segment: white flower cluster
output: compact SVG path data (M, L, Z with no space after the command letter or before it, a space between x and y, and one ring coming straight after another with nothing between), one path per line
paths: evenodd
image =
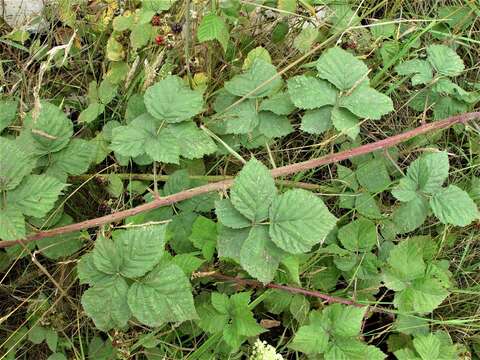
M283 360L285 359L281 355L276 353L276 349L275 348L264 341L263 342L259 339L257 339L253 347L252 353L250 356L249 360Z

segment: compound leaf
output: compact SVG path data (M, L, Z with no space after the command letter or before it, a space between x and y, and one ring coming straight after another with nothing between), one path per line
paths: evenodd
M459 55L452 49L445 45L432 45L427 48L427 58L433 67L439 74L447 76L456 76L460 75L463 71L465 67L463 61Z

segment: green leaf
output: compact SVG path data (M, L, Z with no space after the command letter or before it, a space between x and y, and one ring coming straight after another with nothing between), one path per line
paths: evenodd
M379 193L387 189L391 182L384 160L377 158L363 163L359 165L356 171L357 179L361 186L371 193Z
M243 71L249 69L255 60L255 59L259 58L269 63L272 63L272 60L268 50L260 46L259 46L248 52L248 53L243 63L242 67Z
M338 232L338 237L343 246L347 249L353 251L368 251L372 249L377 242L377 235L376 228L375 224L371 221L366 219L358 219L340 228Z
M289 115L295 110L295 106L290 98L290 95L286 92L278 92L268 98L264 99L261 103L259 109L261 111L269 111L274 113L278 115Z
M93 256L93 261L95 268L102 272L106 274L113 275L117 275L120 271L121 266L123 260L120 248L110 239L108 239L102 236L98 236L96 240L94 248L92 252Z
M0 100L0 133L6 128L11 125L14 121L16 117L18 105L18 101L16 100Z
M205 15L202 19L197 31L197 35L199 42L203 42L213 40L217 40L221 45L225 53L227 51L228 43L230 35L229 34L228 28L223 19L223 18L212 13L210 13Z
M225 129L226 133L239 134L245 134L249 133L257 126L259 122L259 118L257 110L257 105L255 100L249 99L234 106L227 111L221 114L221 118L224 122Z
M415 280L411 282L408 288L395 294L394 304L401 312L408 312L427 313L431 312L441 304L449 294L449 293L438 280L430 277L426 277L424 278Z
M184 273L181 268L173 264L164 263L158 266L140 281L133 283L128 291L128 303L133 315L141 322L149 326L158 326L166 322L181 322L198 318L194 306L191 286L187 277Z
M104 273L97 269L94 263L94 253L90 252L82 256L77 264L77 272L80 284L88 284L92 286L96 285L100 285L104 283L108 283L111 279L111 275Z
M480 205L480 177L473 177L471 181L469 191L468 190L469 196L478 204L476 205Z
M243 168L235 179L230 192L231 201L236 210L249 219L257 223L264 220L268 217L268 211L276 193L276 189L274 181L267 167L253 157Z
M66 147L60 151L51 155L50 160L50 165L46 173L53 173L51 174L65 173L71 175L81 175L87 171L93 161L95 154L95 147L91 142L81 139L72 139Z
M113 100L117 93L118 87L118 86L114 84L109 80L105 79L100 82L98 89L98 97L100 101L103 105L107 105Z
M149 23L139 23L134 25L133 25L131 30L130 37L130 42L133 49L138 49L143 47L148 44L151 37L154 32L153 26Z
M458 358L459 354L456 346L452 342L451 338L446 332L440 331L436 331L435 333L431 333L423 335L417 335L413 341L413 345L416 351L420 356L421 360L429 360L433 358L441 360L446 360Z
M293 47L302 53L307 53L311 48L317 39L319 32L317 28L313 26L308 26L303 28L299 34L295 38L293 43ZM297 0L293 0L295 4Z
M8 202L22 211L25 215L39 218L44 216L51 210L62 191L67 185L52 177L44 175L28 175L16 189L8 193Z
M440 75L451 76L456 76L460 75L463 71L465 67L463 61L459 55L452 49L445 45L431 45L427 47L427 58L430 63L433 67Z
M98 103L94 102L96 103L91 103L88 107L81 112L78 119L78 122L82 123L86 123L88 124L92 122L98 118L98 116L102 114L105 110L105 105Z
M156 13L169 10L171 7L175 2L175 0L143 0L142 3L142 9L146 10L150 10Z
M435 216L443 223L458 226L466 226L476 219L480 219L480 214L476 205L470 197L468 193L454 185L451 185L446 188L440 190L433 195L430 200L430 206Z
M136 278L144 275L158 264L164 253L166 225L148 225L148 226L132 228L124 231L117 231L113 233L114 242L122 259L119 273L123 276L129 278Z
M417 197L405 203L402 203L399 207L395 209L392 215L392 219L396 226L398 231L398 233L402 234L410 232L416 229L422 225L426 219L428 214L429 210L428 202L424 199L420 197Z
M433 194L439 191L442 185L448 177L449 167L448 154L445 152L436 152L434 153L428 153L423 155L419 158L412 162L407 170L406 180L401 181L400 185L391 193L400 200L413 197L411 193L413 190L429 194Z
M189 159L194 159L201 158L205 155L214 153L217 149L217 147L212 139L207 134L197 127L194 122L184 122L179 124L171 124L165 129L166 137L171 136L176 143L179 149L180 156ZM162 146L166 146L166 142L162 142Z
M0 239L5 240L13 240L20 239L24 238L26 234L24 217L20 209L13 206L9 206L5 208L0 208Z
M57 152L67 146L73 133L73 124L67 117L63 111L56 106L46 102L42 102L40 111L37 118L33 119L33 115L31 112L25 120L35 142L36 151L42 154Z
M121 32L122 32L131 28L134 23L134 17L130 15L122 15L120 16L116 16L113 20L112 24L114 31Z
M327 349L329 339L329 335L326 330L322 326L322 314L318 311L312 311L309 315L309 325L301 326L296 333L294 338L289 347L294 350L309 354L313 354L324 353Z
M202 94L199 92L191 90L182 80L180 77L170 75L147 89L144 96L144 101L148 112L157 119L164 120L168 123L175 123L187 120L200 113L203 109L204 104Z
M371 219L381 219L383 216L377 203L373 195L363 192L355 197L355 208L361 215Z
M126 282L123 278L117 276L111 278L109 281L90 288L83 293L81 301L83 307L88 316L92 318L97 328L103 331L107 331L113 328L121 328L127 325L127 321L131 318L131 312L127 302L127 298L128 286Z
M276 114L269 111L263 111L259 113L259 124L258 128L260 132L264 135L269 138L273 138L282 137L287 135L293 132L294 130L288 118L285 116L276 115Z
M240 264L240 253L243 245L245 241L249 234L250 228L234 229L229 228L225 226L220 226L219 231L217 242L218 255L220 258L231 259Z
M260 58L256 58L250 68L242 74L237 75L225 83L225 89L231 94L242 97L253 98L265 97L270 95L280 88L282 84L282 80L280 76L278 76L275 66Z
M295 106L301 109L310 109L319 108L328 105L334 105L336 102L337 92L327 81L304 75L300 75L291 78L287 80L288 90L291 100Z
M368 82L368 69L365 64L350 53L338 47L334 47L329 49L323 53L321 57L318 59L316 64L319 77L328 81L334 85L341 91L347 91L360 82Z
M26 154L18 145L15 141L0 137L0 167L1 171L0 176L0 191L9 190L13 189L18 186L24 177L32 171L35 165L34 159Z
M291 13L295 13L297 6L297 0L277 0L277 8L282 11L285 12Z
M192 232L189 238L191 240L195 247L202 250L202 253L205 259L209 261L212 260L215 251L217 235L217 226L215 222L209 219L202 216L199 216L193 224L192 228ZM227 199L222 201L228 201Z
M326 131L332 127L332 119L331 121L332 113L332 106L324 106L317 109L311 110L307 110L302 117L301 124L301 130L311 134L321 134Z
M331 113L332 118L332 122L336 130L337 130L351 138L353 141L357 137L360 131L359 118L353 114L347 109L334 107Z
M358 85L350 95L340 97L340 106L345 107L353 113L361 118L367 118L376 120L381 118L384 115L392 111L393 111L393 104L391 99L387 96L366 85Z
M334 228L337 219L330 213L320 198L307 191L299 189L289 190L275 198L270 209L270 228L269 232L273 242L282 249L290 253L300 253L309 251L313 245L320 243L324 240L330 231Z
M266 284L272 281L278 268L281 259L284 254L271 240L269 235L267 226L253 226L250 231L248 236L242 246L240 253L240 263L243 269L244 269L252 276Z
M404 75L405 76L409 75L413 75L411 81L413 86L421 84L426 84L433 79L433 69L430 63L424 60L415 59L404 62L400 64L395 67L395 71L400 75Z

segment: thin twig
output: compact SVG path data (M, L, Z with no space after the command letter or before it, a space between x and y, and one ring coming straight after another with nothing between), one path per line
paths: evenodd
M293 174L316 168L325 165L335 163L379 150L392 147L396 145L419 135L449 127L455 124L463 123L480 118L480 112L472 112L454 116L440 121L423 125L414 129L385 139L344 151L327 155L322 157L273 169L271 173L273 177L279 177ZM61 227L39 232L29 236L25 239L1 241L0 248L4 248L15 245L21 241L26 243L45 238L73 232L123 220L128 217L164 206L169 205L204 194L216 191L225 191L233 185L233 179L229 179L213 183L211 183L190 189L171 195L159 198L152 201L133 208L121 211L97 218Z
M333 296L313 290L309 290L302 288L272 283L264 284L259 281L250 279L245 279L229 276L215 272L198 272L192 274L192 278L198 278L211 277L220 280L227 281L231 281L243 286L246 286L256 288L266 288L284 291L291 293L304 295L321 299L329 303L338 303L358 307L366 307L370 305L364 304L343 298ZM388 312L390 310L376 307L372 307L370 310L374 312Z

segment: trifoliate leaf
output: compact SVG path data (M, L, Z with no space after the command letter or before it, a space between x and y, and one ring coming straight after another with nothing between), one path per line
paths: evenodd
M192 242L196 248L201 249L203 255L206 260L211 260L215 251L217 235L217 224L213 221L209 219L202 216L199 216L195 221L192 227L192 232L189 238Z
M88 141L81 139L72 139L66 147L60 151L51 155L50 160L50 165L46 173L52 172L52 174L63 172L70 175L79 175L85 173L88 169L94 158L95 152L94 144Z
M36 241L37 247L45 257L55 260L69 256L81 249L87 236L83 233L78 231L70 233L47 238ZM61 220L55 224L56 227L65 226L73 223L73 219L69 215L63 214Z
M181 268L173 264L165 263L158 266L140 281L133 283L128 291L128 304L134 316L143 323L149 326L158 326L166 322L181 322L197 318L193 300L191 286L187 277L184 273Z
M127 302L127 296L128 286L125 280L119 276L115 276L99 285L90 288L83 293L81 301L83 307L88 316L92 318L97 328L103 331L107 331L113 328L121 328L127 325L127 322L131 316L131 312Z
M278 115L289 115L295 110L295 106L290 98L290 95L286 92L278 92L270 97L263 100L260 105L259 110L262 111L269 111L274 113Z
M391 182L389 174L383 159L374 159L363 163L359 165L356 171L357 179L361 186L371 193L379 193L387 189Z
M293 132L293 128L288 118L285 116L276 115L276 114L269 111L261 111L259 114L259 121L258 130L264 135L269 138L273 138L282 137L287 135Z
M269 208L276 194L276 189L274 181L267 167L253 157L244 167L235 180L230 192L231 201L236 210L249 219L257 223L267 218Z
M442 75L449 76L457 76L461 74L464 69L464 65L463 61L457 53L452 49L445 45L431 45L427 47L427 58L430 63L437 72Z
M470 197L468 193L454 185L452 185L438 191L430 198L430 206L435 216L443 223L458 226L466 226L476 219L480 218L480 214L476 205Z
M129 278L134 278L142 276L155 267L163 256L164 252L166 225L148 225L148 226L133 228L123 231L117 231L113 233L114 244L122 258L119 273L123 276Z
M398 233L402 234L410 232L416 229L422 225L426 219L429 211L428 203L425 198L417 197L405 203L403 203L396 209L394 211L392 215L392 219L396 226L398 231Z
M354 140L358 135L360 131L359 118L353 114L349 110L342 108L334 107L331 112L332 119L332 123L336 130L337 130Z
M307 110L302 117L301 124L301 130L311 134L321 134L326 131L332 127L332 122L331 118L332 106L324 106L317 109Z
M250 227L252 224L251 220L242 215L232 204L231 200L227 199L223 199L215 202L215 212L220 222L224 225L230 228L235 229Z
M204 16L201 21L197 31L197 35L199 42L203 42L213 40L217 40L221 45L225 53L227 51L228 43L230 35L229 34L228 28L224 21L222 17L219 16L212 13L209 13Z
M73 125L70 119L68 119L64 112L56 106L46 102L42 102L39 114L35 119L33 113L30 113L25 121L29 130L30 130L35 143L36 151L41 154L51 153L59 151L67 145L73 133Z
M321 243L336 224L336 219L329 211L320 198L307 191L299 189L294 189L286 192L276 197L273 201L270 211L270 228L269 232L273 242L282 249L290 253L300 253L309 251L313 245Z
M413 86L421 84L425 84L429 82L433 79L433 69L429 62L423 60L415 59L404 62L400 64L395 67L396 72L400 75L408 76L409 75L413 75L411 81Z
M144 101L148 112L154 117L160 120L164 120L168 123L175 123L187 120L198 114L202 111L204 104L202 94L199 92L191 90L182 80L180 77L170 75L147 89L144 96Z
M377 235L376 228L375 224L371 221L366 219L358 219L340 228L338 232L338 237L343 246L347 249L353 251L368 251L372 249L377 242Z
M284 252L277 247L271 240L268 231L268 226L253 226L250 231L248 236L242 246L240 253L240 264L250 275L264 283L268 283L272 281L278 268L281 259Z
M14 122L17 112L18 105L18 101L16 100L0 100L0 133Z
M355 85L359 85L359 82L364 82L368 83L368 69L365 64L350 53L338 47L334 47L324 52L317 61L317 69L319 77L328 81L334 85L341 91L346 91L350 89Z
M25 223L22 211L14 206L8 206L5 208L0 208L0 239L5 240L13 240L20 239L24 238L26 234L25 227Z
M365 308L346 306L339 304L328 305L320 314L320 311L312 311L309 315L309 320L308 324L300 327L295 336L290 346L295 350L303 352L310 355L323 354L326 360L346 359L364 359L367 353L369 359L381 359L386 358L384 354L373 346L368 346L357 339L361 329L362 322L365 312Z
M9 190L13 189L18 186L24 177L32 171L35 165L35 160L24 152L15 141L0 137L0 191Z
M303 75L299 75L291 78L287 80L288 90L290 97L295 106L301 109L310 109L319 108L328 105L333 105L336 103L337 91L326 81L312 77Z
M44 216L51 210L62 191L67 185L52 177L44 175L28 175L16 189L8 193L8 203L13 204L25 214L25 215L39 218Z
M391 99L387 96L366 85L358 85L350 95L340 97L340 106L344 107L354 114L362 118L379 119L384 115L392 111L393 111L393 104Z
M277 71L274 65L271 64L260 58L256 58L250 68L242 74L237 75L225 83L225 89L230 93L237 96L252 98L264 97L270 95L280 88L282 84L282 80L280 76L277 76Z
M413 189L413 184L417 184L415 190L429 194L434 194L439 190L448 176L449 167L448 156L447 152L436 152L422 155L421 157L412 162L407 170L407 174L406 177L412 181L404 181L397 190L392 191L392 193L395 197L399 196L399 199L412 196L408 194L402 194L402 191Z

